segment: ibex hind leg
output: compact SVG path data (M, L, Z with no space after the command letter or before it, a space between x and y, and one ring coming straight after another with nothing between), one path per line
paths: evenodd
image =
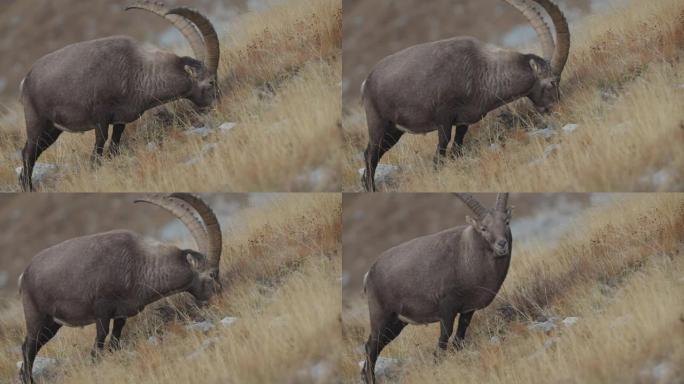
M33 364L37 354L42 347L53 338L61 327L61 325L57 323L50 317L39 312L35 307L30 299L25 296L22 299L27 333L22 346L22 353L23 363L19 373L21 381L23 384L33 383L32 372Z
M391 316L371 322L371 333L365 347L365 353L366 357L362 371L362 378L366 384L375 383L375 373L374 375L375 364L379 355L384 348L386 346L400 334L403 329L407 324L399 319L396 314L392 314Z
M19 178L20 185L23 191L33 191L32 175L35 164L40 155L55 142L62 132L60 129L56 128L54 124L49 121L39 121L36 119L27 119L27 139L24 147L22 151L22 158L23 166Z
M394 124L390 122L384 122L382 127L374 131L375 134L370 136L368 146L364 154L365 162L366 167L362 179L366 191L376 191L375 180L375 171L382 156L398 142L404 132L396 128Z
M107 318L101 318L96 320L95 324L96 326L96 338L91 354L93 361L100 355L104 348L105 344L105 340L110 330L110 325L111 319Z

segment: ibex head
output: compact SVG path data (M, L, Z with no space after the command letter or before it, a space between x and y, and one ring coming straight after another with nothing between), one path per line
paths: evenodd
M222 239L221 230L217 218L209 206L201 199L193 194L183 193L175 193L168 195L152 195L135 201L138 202L147 202L166 209L180 219L190 231L199 248L199 252L192 250L185 250L186 258L194 273L193 279L187 291L192 294L200 304L204 304L215 294L222 290L222 285L219 276L219 265L222 247ZM197 212L198 219L193 212Z
M540 38L544 58L529 54L529 64L537 80L527 96L534 104L538 111L542 113L548 112L560 101L560 90L559 86L562 73L568 58L570 45L570 35L567 20L558 6L549 0L505 0L516 8L528 19ZM550 29L543 17L539 5L543 7L551 18L555 27L556 42L555 43Z
M127 7L126 9L141 9L146 10L164 18L175 26L184 36L189 43L197 59L187 58L183 61L184 69L187 73L192 83L191 88L185 97L201 108L206 108L212 105L220 96L217 85L217 72L220 56L220 48L217 33L209 20L197 10L184 7L169 9L159 2L139 1Z
M510 255L510 244L508 240L510 232L511 209L507 208L508 193L502 193L498 194L495 207L492 209L487 209L470 194L457 193L456 195L475 213L475 217L467 216L466 219L467 223L482 237L492 250L496 257L502 257Z

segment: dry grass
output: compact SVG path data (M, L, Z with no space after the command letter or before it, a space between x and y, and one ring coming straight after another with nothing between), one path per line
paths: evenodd
M130 320L124 331L125 346L122 351L106 355L97 363L90 362L89 349L94 339L94 330L91 325L84 330L63 328L55 339L41 351L40 355L59 359L61 363L50 382L61 383L89 383L93 382L144 383L196 382L200 376L203 383L327 382L339 374L337 370L341 340L339 331L341 250L339 241L341 228L341 197L333 194L296 194L278 197L272 204L246 210L235 219L235 225L229 229L224 228L224 245L221 270L225 291L207 310L187 309L189 300L183 294L161 304L183 308L175 319L164 322L159 314L150 308ZM20 360L20 353L13 349L20 344L24 332L21 309L18 299L12 299L0 318L0 383L16 377L15 361ZM212 320L217 326L206 334L184 329L184 317L201 316ZM217 321L225 316L234 316L239 318L231 327L223 327ZM207 340L213 340L214 344L194 357L188 357ZM150 335L157 335L160 340L158 346L146 342ZM318 377L311 374L311 367L317 364L322 374Z
M558 110L552 116L540 116L533 112L529 101L523 100L508 107L508 112L518 117L518 122L508 126L493 113L477 126L472 126L466 138L466 153L464 158L448 162L438 173L432 169L432 159L436 146L436 135L405 135L398 144L383 157L382 162L401 166L402 170L389 190L417 191L628 191L684 190L684 152L680 151L684 143L684 46L684 4L679 0L635 1L625 7L589 17L574 30L571 53L562 84L564 98ZM343 188L348 191L360 189L360 179L357 170L363 166L362 152L367 142L367 131L363 109L354 102L345 115L344 126L346 144L343 165ZM579 129L568 135L559 134L549 139L529 139L525 132L532 126L560 128L568 123L579 123ZM551 144L561 144L555 154L544 159L544 149ZM491 143L499 143L503 149L490 150ZM660 171L659 177L652 176Z
M45 182L41 189L47 191L172 191L182 190L203 191L326 191L339 190L338 166L341 155L340 115L341 41L341 0L290 0L266 11L246 14L226 32L221 34L222 58L219 76L224 99L209 116L184 118L179 112L174 123L166 127L151 117L144 118L135 126L128 127L124 137L127 147L122 155L93 170L89 163L89 155L94 144L94 133L62 135L57 142L42 155L38 162L58 164L60 177ZM18 186L14 168L21 165L15 152L24 145L24 126L20 105L8 106L0 124L0 190L16 190ZM214 128L225 122L237 122L238 126L225 133L215 132L204 138L184 134L194 119ZM171 110L182 111L188 109L178 102ZM148 142L156 143L158 149L148 150Z
M448 354L440 364L434 364L432 356L439 332L438 325L423 327L410 326L383 352L383 356L397 357L405 362L397 382L408 383L450 383L456 378L464 382L491 383L533 383L680 382L684 374L684 347L681 342L684 335L684 307L681 299L684 294L684 196L680 194L634 194L621 196L613 204L589 209L557 244L527 243L515 246L511 269L501 293L490 307L475 314L465 350ZM350 379L356 378L359 371L356 362L363 358L356 349L367 337L367 313L364 302L360 299L344 313L345 335L347 343L344 376ZM576 326L556 328L547 334L527 329L528 320L552 317L578 316ZM662 362L672 368L660 381L651 375L651 369ZM496 309L502 307L515 308L513 316ZM556 340L545 352L535 354L550 340ZM499 344L490 344L490 338L496 335L502 340Z

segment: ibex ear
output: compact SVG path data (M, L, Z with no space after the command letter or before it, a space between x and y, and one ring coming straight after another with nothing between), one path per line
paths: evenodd
M184 70L188 73L191 78L197 78L199 75L198 69L190 65L184 65Z
M529 64L532 70L537 74L541 74L542 70L540 65L539 64L535 59L530 59Z
M202 261L201 255L193 253L187 253L186 255L186 259L187 261L193 269L200 269L203 259Z
M466 216L466 223L472 226L477 229L480 227L480 223L475 219L470 216Z

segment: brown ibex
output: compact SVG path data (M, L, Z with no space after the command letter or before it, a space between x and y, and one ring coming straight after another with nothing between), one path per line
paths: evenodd
M364 277L364 290L367 296L370 319L370 335L365 345L365 358L362 375L366 383L375 383L374 369L376 361L383 348L396 338L407 324L424 324L440 322L441 328L438 344L438 350L446 350L456 316L460 314L456 335L453 341L455 348L461 349L468 325L475 311L488 306L497 294L506 276L509 267L512 247L512 237L509 225L511 210L507 208L508 193L502 193L497 196L495 207L491 210L484 207L473 197L467 194L456 194L475 214L475 218L465 217L468 225L451 228L435 234L419 237L392 248L382 253Z
M145 306L167 296L180 292L189 292L201 305L220 291L219 266L222 248L222 236L218 220L209 206L197 196L175 193L167 196L155 195L136 200L160 206L175 215L189 230L199 248L199 252L161 243L128 230L117 230L70 239L42 251L34 257L20 278L20 289L24 311L27 334L22 346L23 362L20 374L23 383L33 383L32 368L37 353L58 331L63 325L80 327L94 323L96 327L96 337L92 352L94 356L103 348L113 320L110 348L117 349L120 345L120 337L127 318L134 316L143 310Z
M118 154L120 140L126 124L136 120L148 109L181 98L188 99L201 108L208 108L218 98L217 76L220 54L217 34L209 20L198 11L184 7L169 9L159 3L144 1L129 6L125 9L143 9L164 17L184 35L197 58L181 57L136 41L129 36L115 36L72 44L38 59L21 83L21 99L24 109L27 137L22 153L23 166L19 179L22 190L33 190L32 175L34 165L41 153L53 144L62 132L84 132L95 128L96 140L90 161L97 162L102 155L108 136L109 124L113 125L112 137L108 151L110 155Z
M363 84L361 90L368 128L369 142L364 154L365 166L362 181L366 190L375 191L375 170L383 154L393 147L405 132L423 134L437 130L439 138L434 162L437 167L445 157L454 124L456 129L452 153L454 157L461 156L463 140L470 124L477 123L489 112L503 105L523 97L529 98L540 112L548 112L560 99L559 84L561 75L569 54L570 36L567 22L561 10L550 0L505 0L524 14L539 35L543 48L544 58L531 54L525 54L487 44L470 37L459 37L412 46L385 58L376 64ZM556 44L549 29L535 4L530 1L538 3L548 12L555 26Z

